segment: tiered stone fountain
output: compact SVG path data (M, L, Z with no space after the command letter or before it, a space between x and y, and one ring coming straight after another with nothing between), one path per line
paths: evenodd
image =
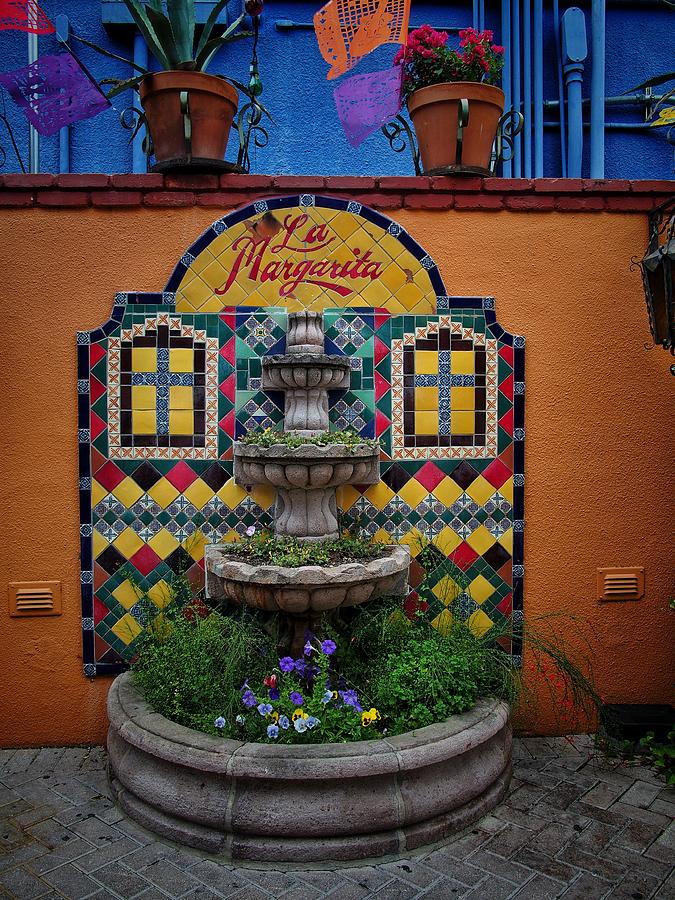
M227 861L241 860L268 867L270 863L327 863L406 854L468 825L495 806L505 794L510 779L511 731L507 704L483 699L470 711L411 733L362 742L305 746L246 743L203 734L169 721L151 709L126 672L115 680L108 695L110 777L114 795L127 814L159 835L219 855ZM322 611L404 591L409 559L408 547L386 546L377 560L324 567L251 566L228 555L226 544L206 547L208 596L279 612L289 620L289 649L296 652L305 630ZM374 484L378 479L378 449L369 444L262 448L258 445L235 444L235 476L240 485L269 484L277 489L275 532L305 540L321 540L338 535L335 492L340 484ZM324 356L320 315L305 313L291 317L287 354L264 361L264 385L286 393L286 429L305 436L328 429L328 391L349 385L349 362L343 357Z
M407 546L383 545L379 558L325 567L311 566L292 568L270 565L252 565L230 555L227 545L217 544L206 547L207 599L214 601L226 600L281 613L287 620L288 650L299 653L305 639L305 629L313 627L320 614L335 607L359 604L387 594L404 594L410 558ZM379 479L379 448L371 443L353 445L337 444L322 446L307 444L293 449L282 443L268 447L239 442L234 446L234 476L240 486L271 485L277 490L274 518L274 534L304 541L324 541L339 537L336 497L337 487L348 484L375 484ZM328 391L349 387L350 363L347 357L323 353L322 313L310 312L290 314L286 355L267 357L263 362L263 388L285 392L285 430L303 438L329 430Z

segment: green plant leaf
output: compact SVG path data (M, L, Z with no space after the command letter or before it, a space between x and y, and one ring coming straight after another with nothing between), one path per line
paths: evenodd
M663 84L673 80L675 80L675 72L655 76L645 81L634 87L632 87L623 92L623 94L643 89L647 87L651 87Z
M176 68L180 61L177 46L177 42L169 19L162 13L157 13L153 8L148 8L147 13L158 40L169 63L171 68Z
M149 69L139 65L132 60L127 59L101 47L100 46L77 35L71 33L70 37L98 52L103 55L127 64L136 70L145 74L149 74Z
M200 37L194 57L198 57L204 47L208 42L210 38L217 21L218 17L227 4L228 0L218 0L208 17Z
M106 98L109 100L123 92L129 89L136 88L145 76L143 75L139 75L131 78L122 80L112 79L108 79L101 81L101 84L107 84L114 83L115 85L110 91L105 94Z
M192 62L193 58L195 25L194 0L167 0L167 7L168 17L173 35L179 64L180 63Z
M225 44L231 41L252 36L252 32L241 32L237 34L234 33L236 29L243 19L243 14L230 26L226 30L221 36L208 41L197 56L195 60L196 69L199 71L205 71L216 53Z
M142 35L150 51L156 58L164 70L168 70L173 67L151 22L148 13L150 12L157 13L150 7L146 7L137 0L123 0L124 3L132 18Z

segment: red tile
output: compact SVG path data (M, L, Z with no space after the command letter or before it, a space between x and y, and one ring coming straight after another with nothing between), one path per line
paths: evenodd
M511 400L513 400L513 375L509 374L499 385L499 390L507 397Z
M146 576L161 563L161 558L148 545L144 545L129 560L134 567L143 575Z
M165 476L168 481L181 492L185 490L191 484L198 478L197 474L189 467L185 461L180 461Z
M225 379L220 386L220 390L230 401L234 403L236 391L236 378L235 373L233 373Z
M506 467L512 472L514 468L514 452L513 445L511 442L506 449L499 455L499 458Z
M391 385L381 374L376 371L374 373L374 377L375 399L378 400L385 395L391 390Z
M378 330L384 323L390 319L391 315L385 308L374 308L374 330Z
M94 579L93 586L95 591L98 590L106 583L110 576L108 574L101 566L94 562L94 567L93 571L94 575Z
M435 488L443 479L445 475L433 462L429 461L415 474L414 478L426 488L431 493Z
M95 477L98 482L110 492L127 476L111 461L109 461L96 472Z
M96 439L106 428L106 423L95 413L91 410L90 417L90 427L92 440Z
M220 318L232 331L236 330L236 307L228 307L220 313Z
M513 368L513 348L507 345L503 345L499 350L499 354L503 360L507 362Z
M376 367L384 359L389 355L389 348L382 340L375 336L374 339L374 358Z
M482 474L485 479L497 489L512 475L512 469L509 468L498 458L491 462L489 466L484 470Z
M502 600L495 608L505 616L510 616L512 611L512 593L508 593Z
M94 621L96 625L107 615L109 611L105 605L95 596L94 599Z
M105 392L106 388L100 381L93 376L90 376L90 395L92 404L101 397L104 392Z
M235 338L234 336L224 344L220 351L221 356L234 366L236 363Z
M101 345L96 343L90 345L90 366L92 367L105 356L105 351Z
M235 414L234 410L230 410L219 422L219 427L232 438L234 438L235 430Z
M510 409L499 420L499 424L509 435L513 436L513 409Z
M384 415L380 410L376 410L376 436L378 436L384 432L391 424L391 420Z
M457 565L461 570L466 571L473 562L478 558L478 554L464 541L450 554L449 559Z

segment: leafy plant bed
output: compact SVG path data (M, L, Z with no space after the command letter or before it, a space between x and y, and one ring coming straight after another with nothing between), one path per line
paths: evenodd
M161 716L143 699L128 672L115 679L108 696L109 733L108 744L112 788L118 801L128 815L160 835L231 860L298 863L360 860L408 853L418 847L441 840L485 814L503 799L510 779L511 733L507 703L484 699L467 712L431 726L402 735L355 743L304 746L273 745L223 739L188 729Z
M251 536L246 540L223 545L224 553L256 564L267 563L278 566L289 567L329 565L379 558L385 554L388 549L387 545L365 541L351 536L329 541L303 542L293 538L276 538L268 532L261 532Z
M263 431L250 431L238 439L241 444L258 446L264 448L280 445L291 448L299 448L306 445L317 446L325 446L342 445L347 448L362 447L369 447L374 448L379 447L379 441L371 439L365 439L350 431L322 432L318 434L307 436L302 436L292 432L276 431L267 428Z

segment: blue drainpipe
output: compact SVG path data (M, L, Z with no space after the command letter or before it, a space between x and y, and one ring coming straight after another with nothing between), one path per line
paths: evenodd
M523 138L523 177L532 178L532 71L531 62L532 58L531 39L531 17L530 0L524 0L523 9L523 113L524 117Z
M561 151L561 165L562 177L567 177L567 157L564 91L561 56L561 45L560 26L559 7L558 0L553 0L553 25L556 50L557 74L559 102L560 135Z
M568 115L568 177L581 178L583 146L582 87L584 62L587 57L587 45L584 13L579 8L571 7L562 15L562 45L563 67L567 89Z
M534 130L534 178L543 178L544 139L543 76L543 0L534 0L534 45L533 64L534 86L534 108L533 112Z
M64 126L59 131L58 143L59 149L59 173L70 173L70 126ZM54 21L56 32L56 39L67 47L70 34L70 24L67 15L57 15Z
M520 32L520 0L513 0L511 37L512 47L512 105L517 112L521 112L521 67ZM513 177L521 177L521 135L517 134L514 138Z
M600 179L604 178L604 143L605 119L605 0L592 0L592 37L591 110L590 152L590 177Z
M512 101L511 94L511 27L510 0L501 0L501 26L502 32L501 41L504 47L504 62L502 80L502 86L505 96L505 111L511 110ZM507 178L512 176L513 165L511 159L502 163L502 175Z

